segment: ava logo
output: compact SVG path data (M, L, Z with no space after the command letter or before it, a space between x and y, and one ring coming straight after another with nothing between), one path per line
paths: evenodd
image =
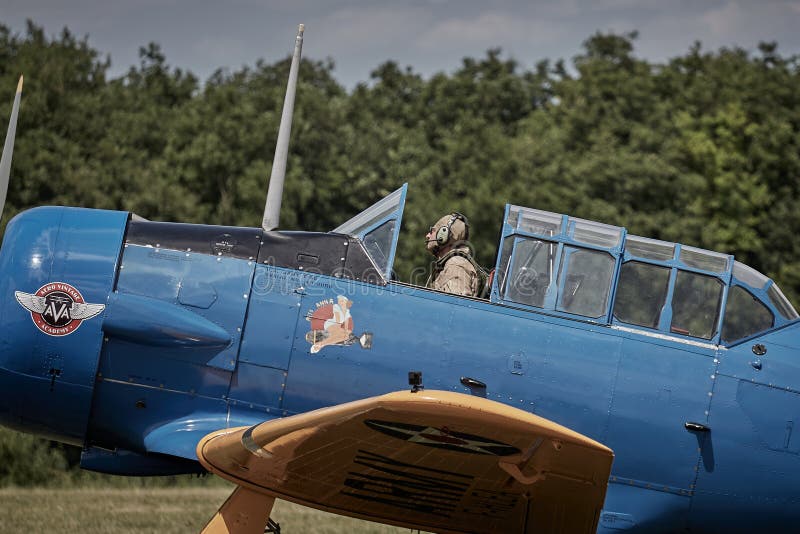
M70 334L76 330L84 320L90 319L101 313L106 306L102 304L91 304L85 302L80 292L71 285L61 282L53 282L43 286L33 294L16 291L15 296L20 305L30 312L33 322L43 333L53 336L64 336Z
M359 336L353 335L354 323L350 310L353 304L351 300L340 294L336 300L328 299L318 302L315 309L309 311L305 319L310 322L311 329L306 335L306 340L312 345L309 351L313 354L317 353L326 346L333 345L347 346L357 343L363 348L368 349L372 346L372 334L367 332L363 333Z

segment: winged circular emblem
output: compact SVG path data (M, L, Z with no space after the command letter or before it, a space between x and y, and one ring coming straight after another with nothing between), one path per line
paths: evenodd
M15 290L15 297L19 304L31 313L32 320L39 330L48 335L55 336L64 336L70 334L76 330L84 320L90 319L101 313L105 308L105 304L98 304L86 303L80 292L69 284L61 282L53 282L44 285L33 294Z

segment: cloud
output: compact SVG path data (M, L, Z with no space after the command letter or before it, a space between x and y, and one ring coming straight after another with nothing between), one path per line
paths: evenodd
M741 7L738 2L729 2L721 7L707 11L702 17L708 29L710 29L713 35L718 36L724 36L734 34L748 18L747 15Z
M417 48L425 50L452 49L472 49L478 46L487 48L524 42L530 44L549 42L558 35L559 31L549 20L532 17L522 17L504 13L487 12L471 17L452 18L441 21L425 31L416 43Z
M89 44L113 57L112 75L124 73L128 65L138 63L136 50L149 41L160 42L171 65L191 70L203 78L219 67L237 68L262 57L269 61L281 59L291 52L296 24L306 23L304 55L310 58L332 57L338 65L335 73L347 86L369 78L370 71L389 58L424 74L457 68L464 56L480 57L487 49L497 47L524 64L545 58L569 58L580 50L580 43L598 31L640 31L635 45L638 56L658 60L685 53L695 40L700 40L709 51L722 46L742 46L752 50L759 41L777 41L782 54L800 53L800 0L319 0L230 0L223 3L212 0L75 0L67 3L50 0L1 0L3 24L24 35L26 18L32 18L50 34L58 33L65 24L78 36L89 35Z
M380 46L387 43L398 44L406 43L414 38L421 27L429 23L431 11L423 6L407 6L391 3L392 4L355 7L349 6L334 10L313 21L315 39L341 50L366 47Z

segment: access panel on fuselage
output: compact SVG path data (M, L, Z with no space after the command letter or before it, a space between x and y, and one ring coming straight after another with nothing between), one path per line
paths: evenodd
M280 407L300 309L304 272L265 265L258 265L255 272L248 313L244 331L237 372L231 384L230 395L232 402L249 404L274 411Z
M386 287L306 273L303 284L304 290L296 329L283 406L285 414L292 414L359 399L372 395L405 389L408 385L408 370L424 371L426 386L442 389L443 368L446 364L442 355L448 339L441 334L450 310L446 304L435 302L423 307L412 305L408 298Z
M694 344L627 331L622 344L620 362L612 406L607 445L615 451L615 461L612 471L612 481L686 496L691 495L694 488L699 451L698 434L686 429L686 422L706 424L714 380L716 347L710 344Z
M236 257L129 244L124 249L116 289L119 293L146 298L148 302L163 303L164 308L175 307L220 327L230 336L231 342L225 347L193 346L189 343L153 344L151 339L119 339L109 334L102 350L96 392L93 402L90 438L95 444L111 443L134 450L166 451L152 443L146 445L147 435L164 424L185 421L184 427L173 429L183 431L187 442L225 424L227 413L227 394L236 363L255 261ZM169 334L171 325L154 316L153 325L159 325Z
M431 298L447 303L450 312L448 322L439 326L441 334L447 341L442 356L444 368L443 388L483 396L537 414L602 442L608 425L608 413L619 357L620 338L603 327L441 294L428 294Z
M800 332L798 326L790 326L749 340L719 352L719 366L710 412L709 431L703 446L703 454L692 508L691 527L703 529L710 517L718 517L714 528L725 528L728 532L777 531L783 532L796 531L800 521L800 498L798 494L800 475L800 360Z

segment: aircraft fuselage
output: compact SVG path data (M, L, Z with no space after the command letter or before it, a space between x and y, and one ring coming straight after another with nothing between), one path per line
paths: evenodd
M1 423L85 447L82 465L89 469L135 475L199 471L195 458L196 441L215 429L247 425L406 388L408 371L422 371L425 387L483 396L545 417L611 447L616 456L599 530L640 529L648 531L794 529L800 519L796 501L800 466L800 395L800 364L795 356L800 345L796 323L730 347L614 325L604 325L477 299L456 297L401 283L381 284L357 248L360 243L345 236L129 221L128 214L71 208L40 208L24 213L9 224L0 261L4 299L0 389ZM107 306L100 316L80 321L71 332L55 336L36 327L35 314L14 299L15 290L31 294L53 282L74 286L85 302Z

